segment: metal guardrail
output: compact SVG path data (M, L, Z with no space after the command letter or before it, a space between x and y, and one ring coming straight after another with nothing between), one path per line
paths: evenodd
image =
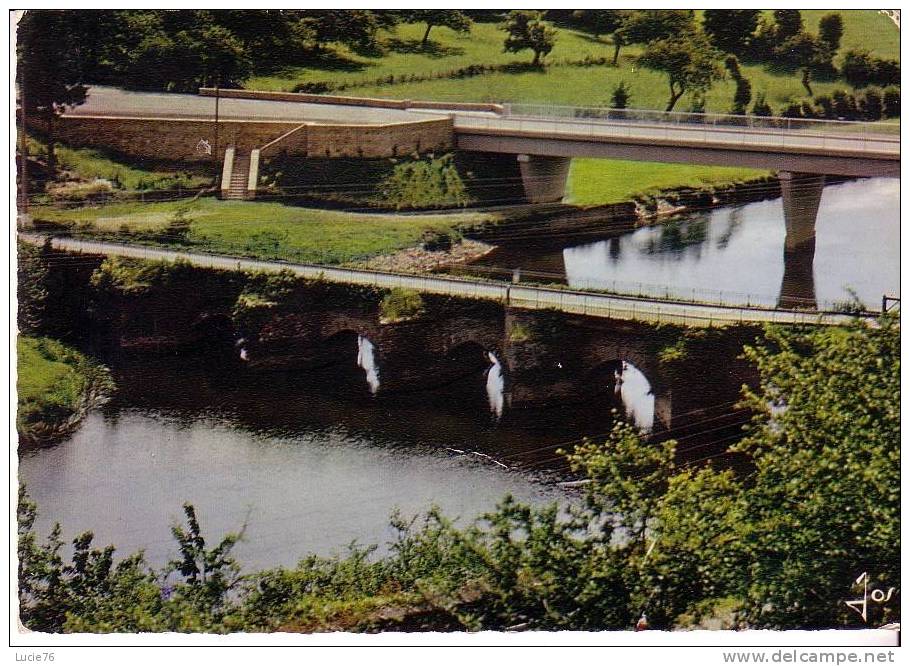
M820 120L714 114L670 113L646 110L547 106L512 104L507 106L502 116L486 116L454 114L456 130L518 131L525 134L568 135L599 140L621 137L637 140L658 140L742 146L754 146L865 153L879 157L900 159L900 124Z
M617 109L598 107L583 107L525 104L505 104L503 116L544 119L556 118L566 120L621 122L639 122L678 125L708 125L714 127L779 130L855 138L857 134L871 138L879 138L883 140L900 141L900 123L853 121L827 119L791 118L775 116L740 115L711 113L671 112L642 109Z
M855 316L836 313L823 313L725 306L713 306L654 301L636 298L533 286L522 286L438 276L420 276L326 266L251 259L231 256L167 250L143 246L55 237L49 238L40 234L21 233L20 237L25 241L41 245L48 241L54 249L89 254L112 255L146 260L171 262L184 261L196 266L213 269L270 272L287 271L305 278L385 288L405 288L427 293L498 301L510 307L526 309L555 309L567 313L627 320L634 320L704 327L746 323L838 325L851 321Z

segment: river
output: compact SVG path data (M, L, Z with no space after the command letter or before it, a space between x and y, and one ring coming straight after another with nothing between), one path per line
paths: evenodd
M787 255L784 250L786 235L781 198L684 214L671 221L612 236L590 232L591 240L550 241L504 244L468 268L469 272L537 282L557 282L581 289L603 289L617 292L732 304L786 305L830 309L851 300L854 294L868 309L879 309L883 295L900 296L900 235L899 180L872 178L826 185L817 214L814 252Z

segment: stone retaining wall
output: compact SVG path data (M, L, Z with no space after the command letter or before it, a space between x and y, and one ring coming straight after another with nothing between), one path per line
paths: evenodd
M488 103L473 103L443 102L356 97L332 95L270 91L256 91L240 89L220 89L217 93L220 98L256 99L263 100L357 106L405 110L410 109L433 109L459 111L474 111L503 113L503 105ZM198 93L202 96L216 97L216 90L212 88L201 88Z
M301 123L296 121L269 121L221 120L218 127L218 157L204 151L204 141L215 150L215 125L211 120L141 117L88 116L75 115L58 117L54 122L54 137L69 146L101 148L140 158L181 162L222 161L226 147L234 145L242 154L261 147L299 127ZM333 125L309 124L305 131L296 132L273 146L271 151L303 156L383 158L428 151L450 149L454 144L453 121L447 117L404 123L365 125ZM38 118L29 118L29 125L46 133L46 124Z

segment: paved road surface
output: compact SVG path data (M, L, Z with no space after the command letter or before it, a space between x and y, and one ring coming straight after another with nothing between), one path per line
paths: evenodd
M387 123L427 119L426 114L417 115L404 110L260 100L222 98L219 102L219 117L225 119L293 120L339 124ZM193 117L214 118L216 98L198 95L126 91L112 87L92 86L89 90L86 102L67 112L72 115L104 115Z
M448 277L419 276L325 266L245 259L237 257L175 251L131 245L62 238L51 238L52 247L59 250L172 262L182 260L199 267L233 270L273 272L288 271L305 278L316 278L348 284L368 285L383 288L402 287L428 293L495 300L512 307L527 309L555 309L569 313L617 319L679 324L701 327L716 326L745 322L760 323L835 325L847 323L852 317L843 314L815 313L729 306L715 306L607 295L566 290L485 282ZM42 245L47 238L39 234L19 233L20 239Z

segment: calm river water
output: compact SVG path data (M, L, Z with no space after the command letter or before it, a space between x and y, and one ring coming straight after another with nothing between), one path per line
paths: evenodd
M434 504L465 522L490 509L507 492L533 504L570 501L577 496L554 482L553 473L561 464L555 449L611 430L614 407L625 411L646 431L654 424L656 403L646 376L629 364L617 391L605 378L584 402L543 409L510 410L503 402L503 366L491 351L488 366L442 389L383 397L383 376L372 341L362 338L340 351L337 365L319 371L262 373L233 366L214 370L206 358L180 357L109 360L119 387L113 402L91 414L75 434L56 446L22 453L19 475L39 507L41 533L61 521L67 538L91 528L101 546L113 542L123 554L142 548L157 566L176 554L169 527L181 519L181 503L194 503L210 538L249 525L236 554L249 569L293 564L305 554L341 551L351 542L382 545L393 536L387 520L394 509L413 516ZM554 247L504 247L485 258L493 266L537 271L576 286L642 282L683 297L701 289L707 293L751 294L752 302L777 302L784 277L784 224L779 199L685 216L678 224L640 229L620 236ZM818 303L843 299L848 285L872 308L885 292L896 294L899 287L898 181L872 179L827 186L818 216L813 287ZM725 368L706 368L690 387L694 403L734 401L736 396L703 397ZM730 440L711 422L712 437ZM741 423L731 423L734 438Z
M55 446L22 453L19 476L40 508L39 530L46 534L55 520L61 522L67 539L86 529L94 530L98 544L114 543L123 554L144 548L150 561L161 564L177 553L168 528L181 518L181 504L187 500L196 506L203 528L212 539L247 522L246 537L236 553L251 568L293 564L309 552L328 555L352 542L384 545L393 535L387 523L393 509L411 517L435 504L464 523L490 509L507 493L536 504L567 500L570 496L542 472L555 464L552 443L610 429L609 398L594 410L556 409L537 414L497 415L496 381L490 381L490 369L446 390L377 401L370 393L370 374L354 364L363 351L352 347L348 361L335 368L312 373L203 372L204 359L154 359L124 364L112 363L119 389L113 402L90 415L75 435Z
M825 186L816 221L815 255L785 258L784 245L786 233L781 199L776 199L688 214L671 223L647 227L610 238L593 236L591 241L574 239L566 243L553 242L502 246L475 264L480 271L493 269L510 278L516 270L527 280L561 282L577 288L607 289L620 292L729 303L777 305L785 292L806 304L815 301L820 309L851 299L850 290L870 309L878 309L883 295L900 296L900 240L899 179L864 179Z

